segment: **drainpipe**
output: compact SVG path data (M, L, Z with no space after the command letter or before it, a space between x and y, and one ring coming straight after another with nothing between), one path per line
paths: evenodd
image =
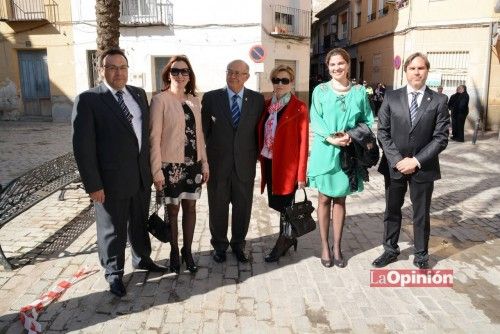
M487 61L485 69L484 81L484 85L483 103L484 109L482 117L483 117L482 128L481 130L484 132L486 128L486 125L488 109L489 88L491 69L491 39L493 32L493 22L489 22L489 31L487 41L487 58L486 56Z

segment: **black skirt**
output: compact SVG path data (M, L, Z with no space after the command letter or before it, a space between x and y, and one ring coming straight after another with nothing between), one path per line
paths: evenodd
M285 208L291 206L294 198L297 187L295 189L292 193L284 195L278 195L272 193L272 160L264 157L263 159L264 161L265 175L266 181L265 179L267 189L268 197L268 203L269 207L275 210L283 213Z

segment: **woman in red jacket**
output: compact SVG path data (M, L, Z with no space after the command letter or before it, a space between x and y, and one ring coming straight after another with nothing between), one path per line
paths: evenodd
M267 184L268 206L281 213L280 226L280 234L273 249L265 258L265 262L276 262L293 245L296 251L298 240L285 238L282 234L284 219L284 209L292 203L296 189L301 189L305 187L308 154L309 118L307 106L295 96L291 92L295 77L293 69L288 66L280 65L272 70L270 77L274 92L272 98L266 101L266 109L258 125L259 150L260 154L259 158L261 165L261 194Z

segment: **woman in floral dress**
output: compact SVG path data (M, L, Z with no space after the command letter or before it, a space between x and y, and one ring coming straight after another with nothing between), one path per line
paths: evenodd
M196 219L196 200L200 198L202 186L208 180L209 172L201 121L201 101L196 97L195 76L189 61L186 56L174 56L161 72L164 85L163 91L153 97L151 104L150 132L151 152L151 168L155 187L157 191L163 191L166 207L166 215L172 226L172 236L169 269L173 272L180 273L180 262L186 262L187 269L193 274L198 269L194 262L191 247L194 234ZM181 259L179 257L177 220L180 206L182 206L182 216L183 246L181 250Z

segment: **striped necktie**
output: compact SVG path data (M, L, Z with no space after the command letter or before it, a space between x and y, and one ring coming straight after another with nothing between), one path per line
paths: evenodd
M232 120L234 127L237 127L239 122L240 116L240 109L238 103L238 97L239 97L236 93L234 96L233 94L231 108Z
M129 123L132 125L132 122L133 116L130 112L124 101L123 96L124 92L122 90L118 90L116 93L117 98L121 109Z
M416 117L418 106L417 102L418 96L421 93L419 92L411 92L412 98L410 106L410 118L412 126Z

